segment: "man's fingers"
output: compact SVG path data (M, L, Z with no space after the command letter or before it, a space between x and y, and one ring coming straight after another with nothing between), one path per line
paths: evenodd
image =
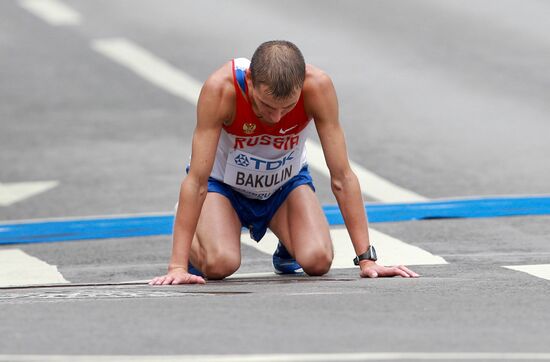
M162 284L163 285L167 285L172 284L173 280L174 282L174 277L168 276L166 276L163 281Z
M399 275L399 276L407 278L411 276L405 271L400 268L400 266L398 267L393 267L392 270L394 271L395 275Z
M361 272L361 277L366 278L374 278L378 277L378 273L375 271L377 270L371 269L370 268L366 270Z
M180 284L184 284L185 279L180 277L175 277L170 284L175 285Z
M164 280L165 277L155 277L150 283L150 285L161 285Z
M175 277L168 275L153 278L149 283L149 285L165 285L188 284L206 284L205 279L199 276L189 274L185 276L177 276Z
M404 271L400 269L398 269L399 271L399 275L406 278L410 278L412 276L410 275Z
M398 266L390 267L379 266L373 267L368 268L361 272L361 277L367 278L385 277L389 277L400 276L406 278L414 277L418 277L418 274L412 271L402 264Z
M179 278L175 278L172 283L173 284L206 284L205 280L201 277L194 275L190 274L186 276Z
M402 265L398 268L404 271L412 277L419 277L420 275L411 270L405 266L403 265Z
M206 281L201 276L191 275L190 282L194 284L206 284Z
M409 277L409 274L402 270L397 267L381 267L384 269L380 270L379 276L384 277L391 277L398 276L405 277L405 278Z

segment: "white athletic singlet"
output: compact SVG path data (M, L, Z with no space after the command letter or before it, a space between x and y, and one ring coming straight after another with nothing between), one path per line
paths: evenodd
M245 74L251 62L244 58L233 59L233 76L236 95L236 108L235 117L231 125L222 127L211 177L223 182L248 198L264 200L268 198L291 178L298 174L301 168L307 164L306 157L305 142L307 137L308 125L310 121L304 109L303 93L297 105L276 124L272 126L266 124L256 117L252 109L245 80Z

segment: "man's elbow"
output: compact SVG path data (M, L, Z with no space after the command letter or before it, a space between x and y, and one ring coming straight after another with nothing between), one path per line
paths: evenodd
M350 168L349 170L342 172L331 177L331 188L334 194L339 194L346 190L352 182L357 182L357 178L353 171Z
M187 194L196 195L200 197L200 198L205 197L208 191L208 178L203 179L194 177L188 175L182 182L180 188L180 194L182 195Z

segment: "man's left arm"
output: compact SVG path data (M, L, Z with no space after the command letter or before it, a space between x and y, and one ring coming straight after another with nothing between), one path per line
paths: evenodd
M330 171L331 187L343 216L344 221L355 249L356 255L361 255L369 249L370 243L368 228L368 224L359 183L357 177L350 167L344 134L338 118L338 103L336 93L331 80L324 72L314 69L304 87L306 106L307 111L314 118L317 131L321 142L327 165ZM370 260L360 260L361 277L393 276L418 277L416 273L404 266L388 267L381 266Z

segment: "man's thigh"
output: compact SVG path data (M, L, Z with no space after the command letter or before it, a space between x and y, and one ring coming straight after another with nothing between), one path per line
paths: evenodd
M308 255L316 255L320 252L330 256L332 259L333 252L328 223L321 206L313 190L307 185L301 185L292 191L275 214L269 225L270 229L276 234L295 258L299 260Z
M192 246L191 255L191 260L199 266L218 262L222 262L229 259L233 260L238 259L240 264L240 246L241 224L237 214L228 198L221 194L214 192L208 192L202 208Z

